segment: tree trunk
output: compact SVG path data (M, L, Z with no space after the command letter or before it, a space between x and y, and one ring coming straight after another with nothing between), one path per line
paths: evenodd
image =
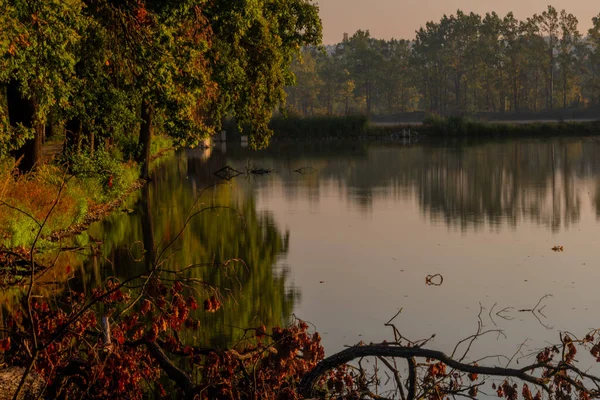
M553 109L554 81L554 70L553 68L554 64L553 45L554 47L552 35L550 38L550 68L549 75L550 73L549 92L549 109L551 110Z
M90 157L92 157L94 156L95 144L95 135L92 131L89 136L89 153Z
M34 128L34 138L27 140L23 146L14 153L17 158L22 158L19 167L21 171L28 172L32 170L36 164L41 163L42 152L43 124L39 123L34 123L35 111L35 106L34 102L23 98L20 93L19 89L19 85L17 81L11 80L7 86L7 103L10 123L13 127L21 123L25 128Z
M66 126L66 138L64 146L64 150L65 155L74 154L72 153L79 154L81 150L82 132L83 129L82 122L79 118L74 118L67 121Z
M143 100L141 110L141 116L142 120L139 137L139 147L141 148L141 152L138 158L138 162L140 163L142 168L141 173L141 177L145 179L149 178L150 150L152 136L153 122L153 109L151 104Z

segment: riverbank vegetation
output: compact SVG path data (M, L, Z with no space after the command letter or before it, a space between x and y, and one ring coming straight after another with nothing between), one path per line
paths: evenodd
M392 122L422 122L426 111L444 116L469 114L480 119L502 120L521 119L560 119L599 118L600 111L600 15L594 17L589 32L579 32L577 18L569 12L549 6L545 11L520 21L511 13L501 16L494 12L483 15L458 11L452 15L445 15L438 21L426 21L413 38L385 40L373 38L368 31L359 30L336 45L327 46L325 53L315 48L306 48L294 65L298 85L288 88L288 106L299 115L334 115L363 114L377 120Z
M174 145L195 145L220 129L222 119L227 115L235 116L240 125L247 126L252 147L266 146L271 134L268 124L272 111L284 103L284 85L294 82L289 66L293 56L302 46L319 44L321 27L317 8L307 0L255 2L243 5L222 1L208 3L194 0L166 1L111 1L81 0L33 2L0 0L0 150L1 172L0 245L15 247L32 243L34 222L54 207L62 212L51 215L44 225L43 236L81 222L94 207L113 201L134 185L138 177L147 178L152 155ZM54 162L47 163L48 139L55 139Z

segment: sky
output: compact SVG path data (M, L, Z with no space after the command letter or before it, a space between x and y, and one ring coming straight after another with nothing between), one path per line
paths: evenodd
M559 10L564 9L568 12L572 13L579 19L579 29L584 35L591 26L591 18L600 14L600 2L596 0L555 0L551 3L547 0L412 0L315 0L319 7L323 25L324 37L322 41L326 44L333 44L342 41L344 31L351 35L359 29L369 30L373 37L384 39L396 38L401 39L411 39L415 37L415 32L428 21L439 21L443 14L454 14L458 8L466 12L474 12L483 15L487 12L496 11L500 16L504 16L507 12L512 11L518 19L526 19L534 14L543 12L550 3Z

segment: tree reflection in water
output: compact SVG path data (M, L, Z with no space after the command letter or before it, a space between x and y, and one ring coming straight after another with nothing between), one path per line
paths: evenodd
M580 184L584 179L592 181L594 193L600 193L595 179L600 171L599 143L583 138L555 139L547 138L467 143L463 142L440 143L436 142L407 147L395 144L336 145L328 145L329 149L318 146L302 148L279 147L254 155L242 150L230 156L241 161L251 157L266 167L277 169L286 166L292 169L308 165L319 172L305 178L302 185L284 185L284 194L292 199L303 195L317 202L327 181L344 192L350 201L365 212L370 212L374 199L394 197L409 198L416 195L422 213L435 221L442 221L449 226L464 229L481 227L487 224L497 227L505 224L514 228L521 220L546 226L555 232L579 222L582 203L588 197L587 186ZM590 197L600 216L600 194Z
M205 190L196 207L194 204L201 190L217 183L212 175L213 166L224 161L215 157L204 160L199 152L189 151L179 153L156 168L152 180L141 192L130 210L113 215L90 228L89 233L92 242L101 242L97 253L86 261L78 284L88 291L110 275L122 279L142 273L159 257L166 262L163 269L183 269L189 266L198 265L186 271L187 277L218 286L225 298L222 309L215 313L198 312L196 316L201 320L200 330L192 332L195 342L204 346L229 346L244 334L243 328L261 326L284 326L288 321L300 292L289 286L287 269L279 267L277 263L288 252L289 232L281 232L271 214L257 211L254 197L248 193L240 193L235 183L215 185ZM191 211L214 206L221 208L204 212L193 218L181 235L177 237ZM234 265L233 270L216 267L230 259L242 260L228 265ZM210 291L206 290L199 297L210 297ZM202 293L203 285L197 287Z

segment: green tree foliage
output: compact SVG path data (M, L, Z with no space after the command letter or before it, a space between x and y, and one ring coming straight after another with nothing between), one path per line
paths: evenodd
M18 137L13 147L18 147L24 139L32 138L21 148L26 154L25 162L28 168L40 161L42 140L50 112L53 107L65 108L69 106L69 97L74 88L74 79L77 48L81 38L81 32L85 30L86 21L81 16L83 5L81 0L53 0L41 2L23 0L11 1L1 0L0 5L2 12L0 19L3 26L0 51L0 82L7 85L8 112L0 116L3 120L2 127L10 133L11 127Z
M42 140L47 126L65 125L67 132L67 155L84 150L92 154L99 143L110 144L117 141L139 140L138 160L147 166L153 129L161 129L181 144L192 145L218 130L224 116L235 115L241 124L251 126L251 144L255 147L266 146L271 133L267 126L273 111L285 104L284 86L295 82L289 65L303 46L320 44L321 24L316 6L309 0L268 0L233 2L222 0L53 0L47 1L17 0L0 0L0 98L7 101L0 109L0 156L16 149L28 157L27 170L40 161ZM24 140L35 139L25 145Z
M520 112L525 113L550 112L557 109L566 110L596 108L600 107L600 38L600 16L593 18L593 28L584 36L578 31L578 21L572 13L549 6L545 11L520 21L511 13L501 16L493 12L482 15L460 11L423 24L412 40L379 40L372 37L369 32L360 30L335 46L329 46L320 54L315 48L303 52L304 61L293 64L298 78L298 86L289 89L291 110L303 115L346 115L350 113L369 115L394 115L414 111L426 111L444 114Z

